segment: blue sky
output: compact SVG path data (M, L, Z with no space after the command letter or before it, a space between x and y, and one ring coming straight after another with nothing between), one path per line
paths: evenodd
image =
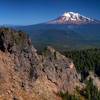
M98 19L100 19L100 0L0 0L0 22L1 26L3 24L20 25L27 25L41 23L55 18L61 15L66 11L68 11L79 12L79 13L84 15L90 17Z

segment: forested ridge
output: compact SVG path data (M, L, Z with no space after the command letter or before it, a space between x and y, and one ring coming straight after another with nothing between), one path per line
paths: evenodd
M67 57L72 59L76 67L78 72L82 72L83 70L88 71L93 71L98 75L100 76L100 49L95 49L97 48L93 49L89 49L79 50L68 51L64 52L64 55Z
M89 74L90 71L94 72L96 76L100 77L100 49L94 48L95 49L90 49L78 50L68 51L64 52L64 54L67 58L68 57L73 60L74 63L77 69L78 73L81 73L81 81L85 83L86 87L84 89L80 90L76 89L76 93L75 95L71 95L67 93L60 93L60 97L61 96L63 100L100 100L100 92L96 86L94 86L93 81L91 78L88 80L86 79Z

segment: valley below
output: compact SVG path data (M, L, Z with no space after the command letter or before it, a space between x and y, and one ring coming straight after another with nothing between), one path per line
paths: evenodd
M86 24L82 25L70 24L36 24L38 25L33 25L17 27L14 27L14 29L21 30L25 32L30 36L35 47L40 51L42 51L45 47L49 45L54 47L55 48L60 51L66 51L66 49L71 49L69 50L78 49L76 50L81 49L96 48L100 48L100 24Z

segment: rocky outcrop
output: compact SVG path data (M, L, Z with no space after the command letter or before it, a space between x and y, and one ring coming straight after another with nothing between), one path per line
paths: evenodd
M76 71L75 67L72 61L61 54L51 47L47 47L47 48L43 53L42 55L37 54L36 50L33 46L31 40L25 33L21 32L22 31L17 32L13 30L5 28L1 28L3 29L0 29L0 84L0 99L2 98L3 99L16 100L16 99L21 100L60 100L60 96L59 98L56 94L59 92L64 92L68 91L71 93L72 93L77 85L79 85L79 80L78 75Z
M67 89L69 92L72 92L75 87L77 83L79 83L78 75L76 71L75 67L72 61L72 60L69 59L62 55L54 49L50 47L49 46L45 52L45 54L43 54L43 70L42 68L43 72L47 75L48 80L49 80L57 86L58 91L66 92Z

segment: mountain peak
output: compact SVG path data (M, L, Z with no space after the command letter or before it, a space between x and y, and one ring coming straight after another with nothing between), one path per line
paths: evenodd
M61 16L56 19L49 21L48 24L87 24L94 23L98 23L99 21L93 19L82 15L78 13L74 12L65 12L65 13L61 15Z
M78 13L72 12L65 12L62 16L69 18L71 18L71 20L82 20L82 18L85 19L93 21L93 19L89 18Z
M65 17L72 15L81 15L79 13L71 12L66 12L61 16L67 16Z

